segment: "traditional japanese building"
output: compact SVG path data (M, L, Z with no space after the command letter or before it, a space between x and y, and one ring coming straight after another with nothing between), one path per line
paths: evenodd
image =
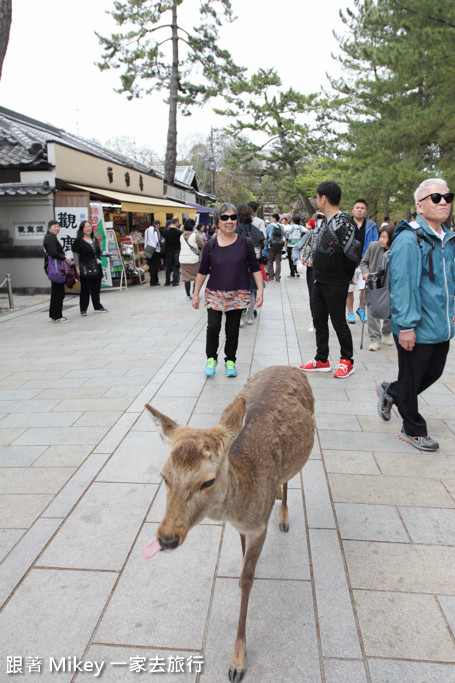
M79 137L58 128L4 108L0 106L0 282L7 272L11 274L14 288L18 291L48 289L49 282L43 269L42 241L50 219L56 218L66 230L65 240L73 240L68 235L76 231L78 218L90 216L90 203L95 202L102 205L105 221L112 225L121 238L146 228L155 218L165 224L166 219L176 216L182 221L189 217L203 219L206 223L212 210L206 205L216 199L198 191L195 175L192 169L172 186L167 185L160 171L104 147L96 142Z

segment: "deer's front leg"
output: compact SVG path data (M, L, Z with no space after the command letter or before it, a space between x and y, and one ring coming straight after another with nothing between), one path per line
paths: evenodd
M287 494L288 486L287 482L283 484L282 493L282 499L279 516L279 527L280 531L287 532L289 531L289 519L287 501Z
M246 622L248 607L249 596L253 584L255 569L264 544L267 532L267 527L261 534L257 535L246 534L246 545L240 581L241 595L241 602L237 633L229 673L229 680L233 683L239 683L243 679L245 671L246 649Z

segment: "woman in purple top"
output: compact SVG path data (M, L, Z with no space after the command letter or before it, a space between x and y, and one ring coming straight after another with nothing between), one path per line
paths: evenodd
M250 299L250 282L249 271L251 270L257 287L256 306L261 307L263 300L263 280L260 266L255 255L251 239L249 244L246 237L236 234L237 220L236 208L233 204L223 203L215 210L213 218L218 230L217 235L205 244L196 281L192 303L194 309L199 309L199 294L207 276L209 277L205 291L205 303L208 315L206 346L207 360L205 374L210 377L215 374L218 352L219 338L223 311L226 315L225 332L226 336L225 347L225 362L226 376L233 377L237 375L235 364L241 315L243 309L248 308Z

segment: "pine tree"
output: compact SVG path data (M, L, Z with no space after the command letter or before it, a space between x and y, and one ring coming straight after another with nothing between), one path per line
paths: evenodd
M218 0L202 1L199 7L200 25L184 28L178 23L178 11L184 0L114 0L114 10L109 12L123 31L104 38L97 34L104 49L102 60L98 65L101 70L110 68L121 69L121 88L117 91L127 93L129 99L156 91L168 91L169 114L165 166L165 179L170 184L174 182L177 150L177 113L179 106L184 115L189 115L192 105L202 104L228 87L232 78L241 76L243 70L235 65L229 53L218 46L218 27L222 25L220 14L228 21L233 21L232 10L230 0ZM166 52L168 42L171 48ZM221 9L217 13L216 4Z
M0 0L0 78L1 78L3 63L6 53L8 44L12 17L12 0Z

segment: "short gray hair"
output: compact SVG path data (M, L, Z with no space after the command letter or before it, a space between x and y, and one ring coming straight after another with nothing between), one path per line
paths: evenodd
M237 210L235 206L231 203L225 203L227 202L220 204L215 210L213 215L213 219L214 225L218 227L218 223L221 215L222 215L227 211L232 211L236 212Z
M415 204L419 201L418 197L426 191L431 184L439 184L444 186L447 192L450 191L446 181L441 178L429 178L431 179L424 180L419 186L416 190L414 194Z

